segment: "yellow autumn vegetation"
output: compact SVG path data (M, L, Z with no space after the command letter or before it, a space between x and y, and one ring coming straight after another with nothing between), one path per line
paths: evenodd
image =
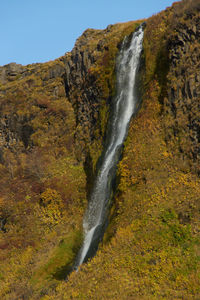
M69 299L139 299L200 299L200 220L199 216L200 208L199 194L200 182L198 175L192 170L190 158L184 158L178 153L176 139L170 144L165 142L166 127L169 121L163 114L163 105L162 98L166 92L166 77L168 70L166 51L167 36L171 34L171 24L176 14L180 22L184 19L184 7L176 3L173 7L148 19L144 39L144 62L142 76L143 101L141 109L131 123L122 158L118 166L116 191L109 219L109 225L95 257L80 267L78 272L72 270L73 262L82 242L82 219L87 204L86 197L88 186L93 179L87 174L94 173L96 164L101 151L109 111L108 106L110 97L114 94L114 67L118 44L126 34L130 34L140 21L113 25L106 35L101 36L101 31L90 31L94 38L85 46L96 52L96 62L90 71L97 80L96 84L102 90L102 105L95 131L95 139L89 144L84 144L87 140L81 141L89 150L88 166L77 155L77 143L74 139L74 135L77 131L76 117L71 104L65 95L62 77L48 79L49 71L55 64L64 65L61 60L47 63L27 66L28 76L7 83L1 90L7 94L0 98L2 111L7 115L15 113L34 129L25 147L13 139L12 149L6 149L0 168L0 218L5 218L4 230L0 230L0 298L8 300L21 299L40 299L44 300ZM107 49L103 53L96 51L97 44L103 38ZM30 123L27 121L31 115Z

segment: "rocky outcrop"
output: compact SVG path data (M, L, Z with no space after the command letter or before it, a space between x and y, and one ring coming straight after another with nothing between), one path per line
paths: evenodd
M14 63L10 63L2 67L0 67L0 81L1 83L5 83L7 81L12 81L16 79L17 79L17 75L19 75L23 73L24 71L24 67L22 65Z
M100 106L102 99L102 91L96 83L97 77L91 71L96 65L98 59L104 51L108 53L107 40L103 37L112 30L109 26L106 30L99 30L87 29L77 41L73 50L55 61L44 64L36 64L25 66L13 63L0 67L0 82L3 88L0 91L0 102L2 109L0 125L0 147L13 148L13 146L18 147L20 143L26 148L31 145L30 136L34 131L30 124L31 120L34 119L34 114L31 116L19 116L16 110L20 101L16 105L17 107L8 113L4 115L5 103L10 101L10 93L12 98L18 95L18 91L22 89L26 92L23 100L25 107L30 101L30 95L36 93L36 89L42 95L43 90L56 99L62 97L66 97L72 104L75 111L77 128L75 133L77 144L80 148L80 152L84 151L86 143L91 142L94 138L94 132L98 117ZM47 104L42 101L37 100L37 104L40 109L47 109ZM61 86L54 84L58 80L62 82L65 90L65 95ZM8 85L13 82L12 86ZM36 95L37 98L42 96Z
M0 92L0 130L1 148L6 147L12 149L14 144L16 149L23 146L26 149L34 146L35 141L31 138L34 133L35 135L34 120L40 113L44 115L47 111L51 111L55 101L64 98L72 104L74 110L76 121L76 129L74 135L76 143L77 156L80 160L84 160L88 154L89 148L93 142L98 142L99 152L101 147L105 132L105 126L108 115L108 107L114 91L114 79L115 60L120 44L125 36L131 34L140 23L136 22L130 22L122 24L110 25L104 30L87 29L77 41L72 51L57 59L43 64L35 64L23 66L13 63L0 68L0 81L1 85ZM7 113L5 107L9 108ZM17 125L12 126L13 122Z
M77 131L77 139L84 139L89 143L94 137L94 131L96 122L97 122L100 105L102 98L102 92L96 84L96 77L92 74L91 69L95 64L99 55L101 55L102 49L99 45L99 41L94 39L94 46L91 50L87 45L92 41L93 35L95 39L96 32L101 32L102 36L104 32L93 30L88 28L83 34L77 41L71 53L69 53L61 59L65 65L65 73L63 77L64 79L66 95L73 105L75 110L76 114L77 125L80 124L82 128L82 133Z
M28 147L29 143L29 139L31 135L33 132L33 128L28 124L30 120L23 117L22 118L19 116L15 114L11 115L3 115L0 120L0 149L4 148L8 148L13 149L19 146L20 140L23 144L22 145L26 148Z
M167 142L169 143L178 143L180 152L184 161L189 159L192 163L192 168L200 174L200 121L199 117L200 99L200 75L198 71L200 68L200 50L199 46L200 38L200 18L198 14L193 15L187 15L179 24L178 22L172 35L170 38L168 46L169 56L169 72L167 77L168 81L168 98L165 98L165 111L168 117L166 124Z
M100 92L97 87L95 89L95 79L90 73L90 67L95 63L95 57L88 51L83 51L81 45L77 44L72 51L71 55L68 55L68 59L64 58L63 60L65 64L66 70L64 77L66 95L72 103L74 108L76 112L77 124L81 124L84 128L83 130L90 140L91 138L92 140L94 125L97 119L100 99Z

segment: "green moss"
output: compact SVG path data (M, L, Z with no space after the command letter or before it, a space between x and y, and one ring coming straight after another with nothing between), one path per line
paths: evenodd
M54 279L57 280L65 280L68 273L70 272L74 262L75 257L82 243L82 233L79 231L74 231L69 233L69 235L65 237L60 241L58 245L53 251L47 262L37 270L35 272L31 280L31 282L35 285L43 286L45 281L50 281Z

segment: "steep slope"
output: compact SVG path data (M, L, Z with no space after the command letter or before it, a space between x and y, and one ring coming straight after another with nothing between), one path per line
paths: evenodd
M113 94L115 58L120 43L125 35L129 35L139 23L135 22L131 22L123 24L117 24L102 31L87 29L77 41L73 51L53 62L23 66L12 63L0 68L1 88L0 94L1 112L0 122L1 184L0 218L1 280L1 296L10 299L17 299L22 296L26 298L33 294L38 297L56 285L60 280L64 279L82 242L82 218L86 205L86 195L92 179L96 161L101 152L110 99Z
M199 47L195 47L199 42L199 2L184 2L176 4L171 8L147 20L144 42L144 51L145 61L143 79L143 105L137 117L132 122L125 148L123 158L119 165L119 184L110 220L110 225L105 236L103 244L95 257L77 273L72 273L67 283L62 283L50 299L71 299L126 299L199 299L200 294L199 283L199 270L200 204L199 197L200 183L198 173L198 155L191 155L195 152L199 153L198 126L190 127L192 115L192 124L199 124L199 82L198 78L199 62ZM189 53L194 46L195 53ZM181 86L182 95L177 92ZM176 72L176 80L171 77ZM187 87L189 81L191 93ZM173 113L176 106L177 114Z
M117 189L110 215L110 222L103 241L97 254L89 263L82 265L78 273L73 271L65 283L64 279L82 242L82 218L86 203L87 194L91 186L97 160L102 149L111 98L114 94L115 74L115 58L124 36L132 33L140 21L113 25L104 30L86 30L78 40L72 52L67 54L53 62L23 66L12 64L0 68L1 87L0 96L0 164L1 179L0 206L1 292L1 298L10 299L200 299L199 248L200 237L199 162L200 145L199 130L199 103L200 99L199 80L200 2L192 0L175 3L172 7L148 19L145 31L143 61L141 65L141 87L143 104L136 118L132 120L122 159L118 167Z

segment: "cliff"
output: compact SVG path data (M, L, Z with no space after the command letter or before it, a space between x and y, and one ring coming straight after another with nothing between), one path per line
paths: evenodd
M118 166L117 185L109 220L109 224L102 244L96 256L88 263L82 266L78 273L74 272L64 281L82 241L82 217L87 204L87 195L93 180L97 160L101 152L106 133L106 125L109 115L110 103L115 91L115 60L123 38L130 35L142 21L111 25L104 30L87 29L77 41L73 50L62 57L48 63L23 66L12 63L0 68L0 180L1 184L0 199L0 277L1 287L0 294L2 299L173 299L198 299L200 294L199 270L200 206L199 196L200 134L199 112L200 90L199 62L200 20L200 1L183 1L146 20L143 56L140 71L140 90L143 102L138 115L132 120L122 159Z

